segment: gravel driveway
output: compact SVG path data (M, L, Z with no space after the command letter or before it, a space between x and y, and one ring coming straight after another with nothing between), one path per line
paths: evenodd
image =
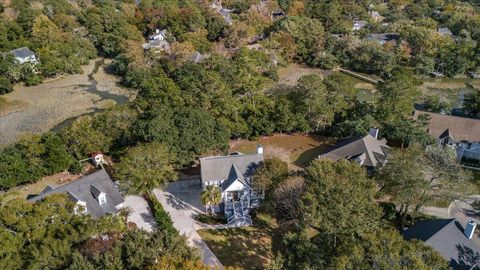
M197 232L196 230L202 228L201 225L197 224L194 219L194 216L202 212L203 207L200 201L200 195L201 189L200 180L188 180L186 181L179 181L171 183L168 185L165 191L158 189L153 190L155 195L165 209L170 215L172 219L174 227L178 230L181 235L185 235L188 239L189 245L197 247L202 253L202 260L204 264L214 267L223 268L222 264L215 255L208 247Z
M142 229L149 232L156 228L156 224L155 219L152 214L149 207L147 202L144 198L137 196L126 196L125 199L124 206L128 207L131 211L130 215L126 218L128 222L132 222L136 224L138 228Z

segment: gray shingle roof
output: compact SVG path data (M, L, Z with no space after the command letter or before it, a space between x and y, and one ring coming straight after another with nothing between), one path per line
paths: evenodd
M264 159L262 154L234 154L236 155L219 156L200 158L201 174L201 178L203 183L210 181L221 181L226 180L232 178L236 174L238 178L242 178L244 179L252 175L255 170ZM232 173L232 167L234 168Z
M468 239L464 234L464 230L460 224L454 219L442 219L438 220L420 221L402 233L406 240L418 239L423 241L437 251L449 262L451 267L456 270L470 269L474 264L480 260L480 249L473 241Z
M430 115L430 119L428 122L428 132L432 137L436 138L440 138L448 131L448 135L458 141L466 141L475 142L480 141L480 120L476 119L462 117L435 113L417 110L415 110L414 119L418 119L419 116L425 114Z
M227 179L221 184L222 191L224 191L228 189L236 180L240 181L241 183L247 187L250 187L250 184L248 183L247 182L242 174L235 164L234 163L231 167L230 172Z
M377 34L371 34L366 37L366 39L371 40L375 40L381 42L395 41L399 39L400 36L399 33L379 33Z
M27 47L23 47L21 48L15 49L10 51L14 56L15 58L19 58L24 59L35 55L35 53L28 48Z
M330 148L324 153L319 156L319 158L324 158L331 159L335 161L342 159L356 160L361 161L362 166L375 167L379 162L383 163L389 154L387 152L390 147L386 143L386 139L378 140L369 134L362 137L354 137L341 141Z
M106 171L102 169L91 174L85 176L73 182L54 189L46 190L40 194L29 199L32 202L38 201L52 194L57 194L62 193L66 194L75 202L82 201L86 203L87 212L94 218L98 218L108 213L118 213L116 206L124 202L124 199L113 183ZM105 192L107 200L105 204L100 205L96 198L100 192Z

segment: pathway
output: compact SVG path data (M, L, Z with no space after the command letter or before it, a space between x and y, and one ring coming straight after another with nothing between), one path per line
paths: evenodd
M126 196L125 199L124 205L130 209L131 211L126 221L135 223L137 227L146 231L149 232L153 231L156 227L156 223L152 213L151 212L147 202L145 199L139 196Z
M181 235L185 235L188 239L188 244L198 248L202 253L202 259L204 264L213 267L223 268L223 266L215 255L204 242L196 230L203 228L203 226L199 224L194 220L194 216L202 212L203 207L200 203L199 199L200 195L200 182L197 180L190 180L186 181L178 181L169 184L165 191L158 189L153 190L155 195L164 208L170 215L172 219L174 227L178 230Z

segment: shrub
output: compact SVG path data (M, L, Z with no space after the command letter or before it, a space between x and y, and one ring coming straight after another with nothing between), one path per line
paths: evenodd
M13 86L11 82L8 78L4 77L0 77L0 95L3 94L5 94L13 91Z
M152 210L154 217L159 229L167 232L175 234L179 232L174 228L173 223L170 216L163 208L163 207L156 197L152 194L148 194L146 199L149 203L150 207Z

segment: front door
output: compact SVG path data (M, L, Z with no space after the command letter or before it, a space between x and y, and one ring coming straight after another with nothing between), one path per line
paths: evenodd
M239 193L241 192L237 191L234 191L233 194L233 201L239 201L240 200L240 196Z

